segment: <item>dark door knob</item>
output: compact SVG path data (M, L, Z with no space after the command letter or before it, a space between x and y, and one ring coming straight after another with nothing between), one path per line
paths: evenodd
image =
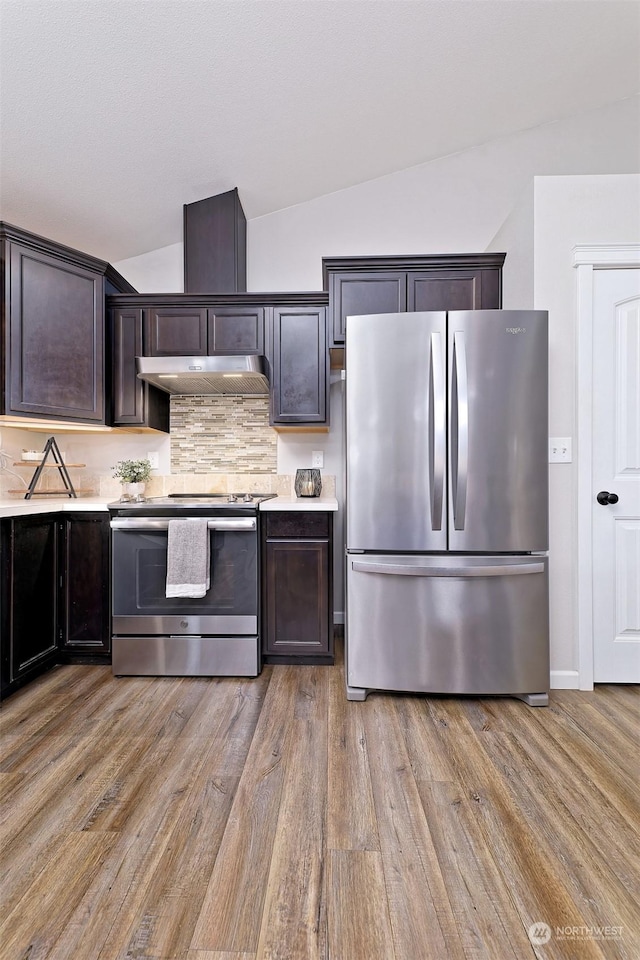
M602 491L597 494L597 500L599 504L604 505L612 505L618 502L619 499L617 494L604 491Z

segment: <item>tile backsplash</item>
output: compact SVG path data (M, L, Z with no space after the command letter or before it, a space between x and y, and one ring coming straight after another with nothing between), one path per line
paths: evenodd
M171 473L277 474L277 434L269 425L269 399L264 397L171 397Z

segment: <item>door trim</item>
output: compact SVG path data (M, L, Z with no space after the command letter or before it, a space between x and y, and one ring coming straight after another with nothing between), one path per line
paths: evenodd
M622 243L618 244L578 244L573 249L573 265L577 274L576 348L577 352L577 422L577 611L578 653L578 688L592 691L594 684L593 589L592 484L592 414L591 410L593 353L593 275L595 270L608 269L640 268L640 243Z

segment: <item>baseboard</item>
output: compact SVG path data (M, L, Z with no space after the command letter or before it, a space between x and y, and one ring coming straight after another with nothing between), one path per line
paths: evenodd
M572 670L552 670L550 674L550 685L551 689L579 689L579 675L578 671Z

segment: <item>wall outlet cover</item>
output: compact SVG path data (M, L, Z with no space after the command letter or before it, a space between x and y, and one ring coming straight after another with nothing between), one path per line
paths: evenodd
M559 438L549 438L549 463L560 462L572 462L572 437L565 437Z

